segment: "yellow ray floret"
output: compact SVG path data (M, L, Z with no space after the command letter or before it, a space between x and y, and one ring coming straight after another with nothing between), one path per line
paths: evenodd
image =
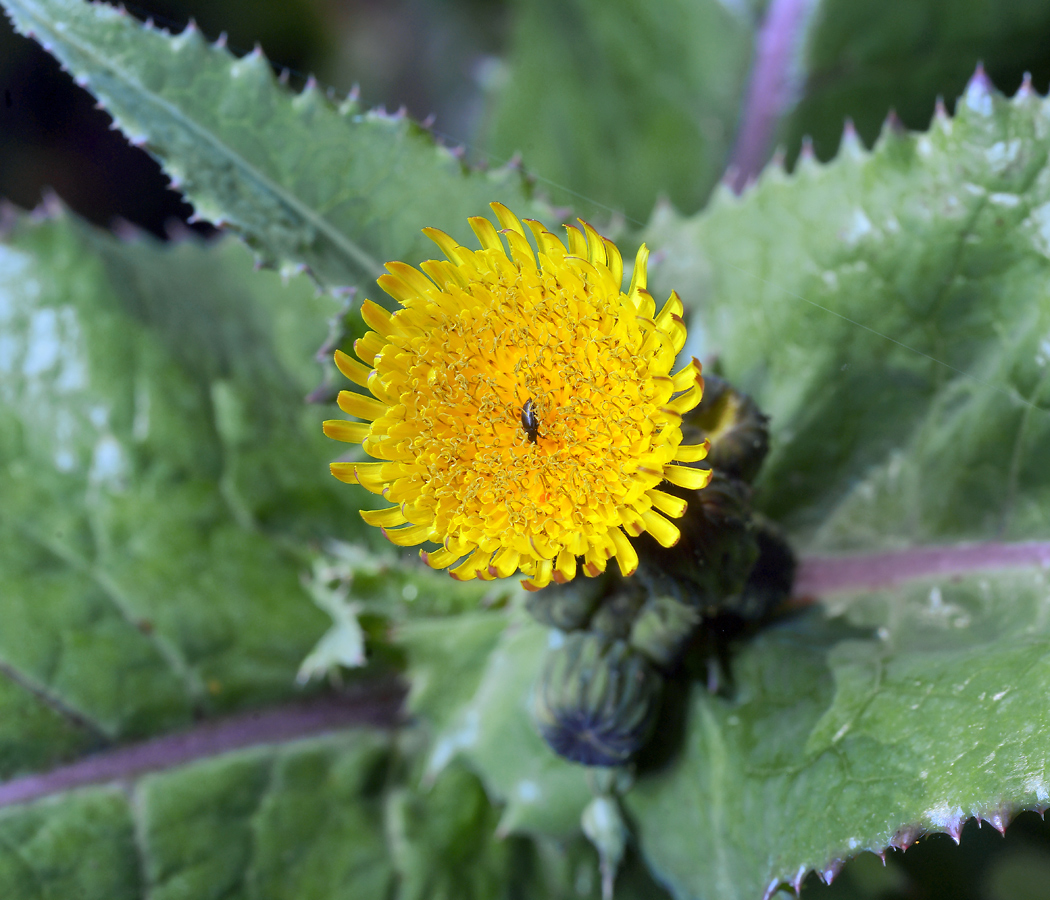
M624 268L618 248L585 223L568 229L565 243L535 220L522 223L504 205L493 203L501 232L483 217L468 220L483 249L473 252L437 229L424 229L447 257L414 267L391 262L378 284L400 305L394 314L366 299L361 314L371 330L354 345L360 362L337 350L336 367L372 396L345 390L337 398L342 411L363 421L328 420L324 433L338 440L361 444L376 463L334 462L333 475L383 496L395 505L361 515L394 543L405 547L433 541L439 548L422 552L423 561L460 579L506 577L521 570L530 589L601 573L613 557L623 575L634 573L639 559L628 537L647 531L665 547L678 542L679 530L669 519L683 516L687 502L658 488L665 481L694 491L707 485L711 472L690 466L706 456L707 444L682 446L681 417L700 402L704 385L696 359L672 375L671 368L686 339L681 300L674 293L660 311L646 289L647 249L640 248L627 292L622 289Z

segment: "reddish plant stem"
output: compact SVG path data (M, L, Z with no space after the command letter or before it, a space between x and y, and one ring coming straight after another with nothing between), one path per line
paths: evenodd
M770 156L774 136L779 123L795 102L799 90L797 62L801 42L805 34L805 26L814 6L813 0L771 0L755 39L754 59L737 137L727 170L726 179L732 190L738 193L757 176Z
M900 551L875 554L834 557L808 557L800 560L794 588L795 595L801 597L819 597L829 593L884 588L921 578L958 575L974 572L1029 567L1050 568L1050 542L1033 542L1013 543L992 542L936 547L918 547Z
M357 726L390 727L396 723L404 692L401 687L383 683L366 692L363 688L354 695L317 697L280 707L240 714L203 722L187 730L96 753L69 765L61 766L48 772L20 777L0 784L0 807L24 803L48 795L89 785L126 780L250 746L282 743Z

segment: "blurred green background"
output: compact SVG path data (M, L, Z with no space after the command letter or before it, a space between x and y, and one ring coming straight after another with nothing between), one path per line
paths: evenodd
M295 88L311 73L341 96L358 84L364 105L406 110L420 121L433 116L435 134L477 164L500 165L518 154L551 199L605 222L645 222L658 198L667 197L686 213L700 209L734 155L755 63L756 38L770 4L765 0L397 0L151 0L127 5L132 13L178 32L192 16L210 39L226 31L230 48L242 54L259 42L277 70L286 69ZM784 112L764 149L767 156L780 143L790 163L809 134L819 159L835 155L846 116L870 145L892 107L909 128L926 128L939 95L951 108L980 60L999 89L1012 94L1028 71L1036 89L1045 94L1050 77L1050 3L1045 0L826 0L822 3L785 0L806 14L792 53ZM146 154L128 146L109 120L40 47L15 35L0 21L0 197L31 209L50 188L81 215L103 226L125 219L161 236L192 213ZM980 898L984 900L1050 899L1050 825L1026 812L1001 836L988 826L967 825L960 848L942 834L923 839L906 853L890 852L885 867L868 853L847 866L831 889L810 874L802 893L812 898Z

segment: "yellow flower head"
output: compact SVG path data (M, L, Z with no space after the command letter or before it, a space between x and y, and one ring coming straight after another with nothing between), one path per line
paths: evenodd
M394 543L405 547L431 541L442 547L420 554L432 568L447 568L458 579L506 577L520 569L532 590L574 578L579 559L587 576L599 575L614 555L624 576L635 572L639 558L627 537L648 531L665 547L677 542L680 530L664 516L681 517L687 502L658 488L664 480L691 490L707 485L710 472L684 465L704 458L707 445L682 446L681 418L701 400L703 383L696 359L672 376L670 371L685 340L681 301L674 292L659 313L646 289L647 249L640 248L628 291L622 292L623 266L619 250L586 223L567 229L567 247L538 221L525 220L540 252L534 253L521 222L504 205L491 204L503 231L481 216L468 220L483 249L470 251L437 229L423 229L448 259L421 263L421 272L401 262L390 263L377 283L402 307L392 314L366 299L361 314L372 330L354 344L360 362L337 350L334 360L342 373L374 396L343 390L337 400L342 411L365 422L325 421L327 436L362 445L377 462L331 464L334 476L384 496L394 506L360 514Z

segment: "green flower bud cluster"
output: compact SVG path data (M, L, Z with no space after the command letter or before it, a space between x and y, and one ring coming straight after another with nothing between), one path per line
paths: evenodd
M752 509L752 482L768 450L767 420L752 400L716 376L705 376L704 399L682 422L688 442L710 441L710 454L700 465L714 469L710 485L696 492L665 483L661 488L688 501L687 514L677 522L683 536L675 547L666 549L645 533L633 540L639 556L638 572L627 579L612 571L597 579L582 579L531 594L526 605L536 619L556 630L535 695L534 712L538 728L553 749L566 758L592 766L622 766L645 744L656 717L666 673L674 668L706 618L727 614L750 620L765 616L789 596L794 573L794 555L774 525Z

